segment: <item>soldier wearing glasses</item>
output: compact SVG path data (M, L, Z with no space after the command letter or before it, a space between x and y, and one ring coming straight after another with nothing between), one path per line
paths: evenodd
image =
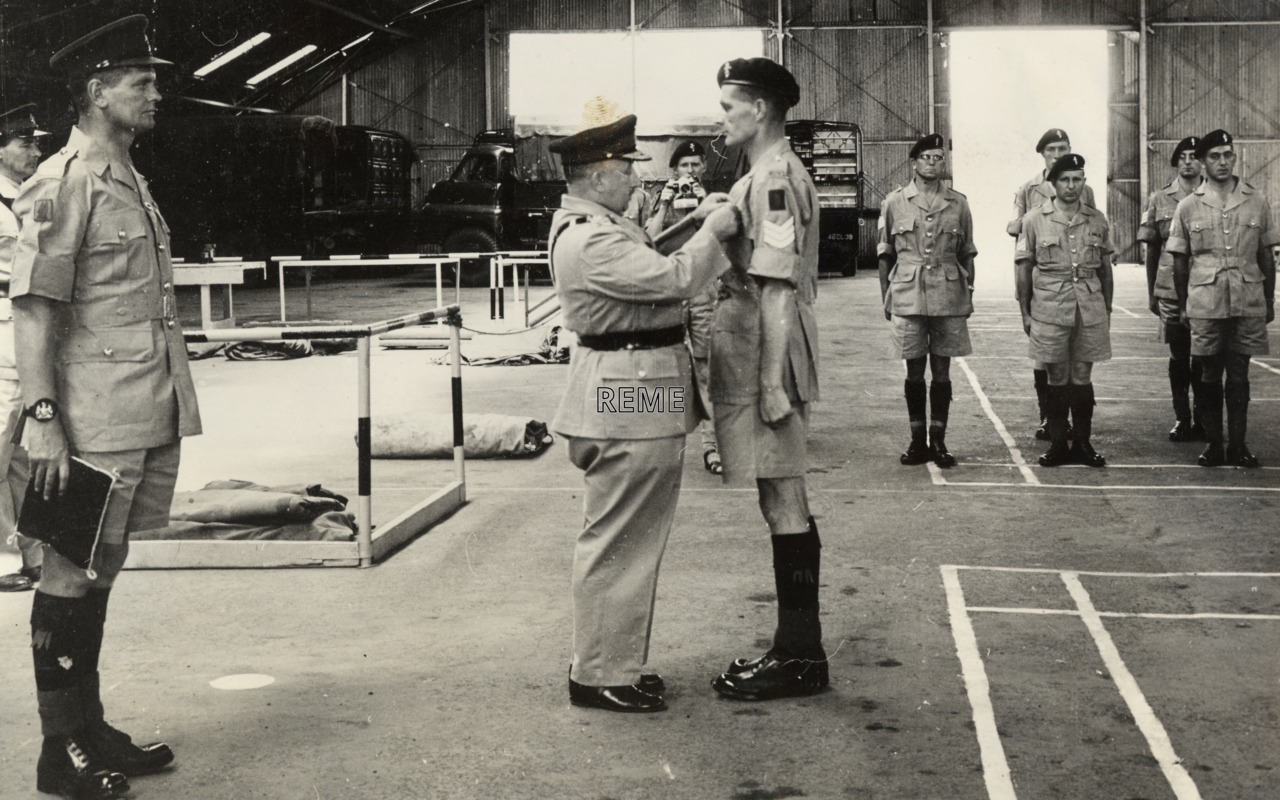
M1196 155L1205 165L1205 181L1177 205L1166 246L1173 259L1174 285L1183 318L1190 326L1190 355L1199 368L1200 384L1195 395L1195 412L1204 428L1208 444L1197 462L1204 467L1227 465L1254 468L1260 463L1246 445L1248 408L1250 400L1249 364L1251 356L1269 353L1266 325L1274 319L1275 264L1271 248L1280 242L1280 235L1272 225L1269 201L1234 173L1237 158L1231 134L1221 128L1206 135L1197 146ZM1227 413L1227 444L1223 447L1223 402Z
M965 196L942 184L940 178L945 155L941 135L931 134L920 139L909 152L915 177L909 184L890 193L884 201L879 226L879 278L886 319L890 320L897 354L906 361L907 373L904 388L912 440L899 461L906 466L933 461L940 467L951 467L957 462L944 443L952 391L950 376L950 359L972 353L966 318L972 313L975 247L972 234L972 219ZM925 374L927 360L934 380L926 393ZM926 437L926 394L931 418Z
M1202 165L1195 152L1201 138L1192 136L1183 139L1174 150L1170 163L1178 171L1175 179L1161 189L1151 194L1136 238L1146 244L1145 256L1150 310L1161 319L1161 338L1169 346L1168 375L1176 422L1168 435L1169 441L1180 442L1203 440L1204 430L1197 417L1194 421L1187 390L1197 391L1198 384L1193 375L1190 350L1191 340L1190 330L1181 319L1181 311L1173 281L1172 256L1164 251L1177 204L1193 192L1202 182Z

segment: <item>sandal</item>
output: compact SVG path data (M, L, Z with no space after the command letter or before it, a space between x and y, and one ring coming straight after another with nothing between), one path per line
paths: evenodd
M723 474L723 467L721 459L716 449L710 449L703 452L704 466L707 471L715 475L719 475Z

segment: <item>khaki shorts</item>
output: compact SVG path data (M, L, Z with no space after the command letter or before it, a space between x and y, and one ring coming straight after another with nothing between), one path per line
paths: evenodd
M1162 322L1166 324L1179 324L1180 320L1181 306L1177 301L1164 298L1157 298L1159 317Z
M907 360L919 358L926 355L958 357L973 353L965 316L892 315L891 320L891 330L896 357Z
M742 405L719 402L714 407L716 436L723 465L723 479L726 484L739 486L754 485L755 479L768 478L803 477L807 472L807 403L794 404L794 412L779 428L770 428L760 417L757 403Z
M168 526L180 459L180 440L170 444L148 449L110 452L83 452L76 454L83 460L97 467L115 473L116 479L108 503L102 531L102 543L121 544L127 541L129 533Z
M1110 360L1112 355L1109 332L1109 320L1090 326L1082 325L1079 311L1077 308L1075 325L1068 326L1046 323L1032 318L1029 342L1029 357L1045 364L1085 362L1092 363Z
M1232 317L1223 319L1190 318L1191 354L1195 356L1205 356L1231 352L1250 355L1269 354L1265 317Z

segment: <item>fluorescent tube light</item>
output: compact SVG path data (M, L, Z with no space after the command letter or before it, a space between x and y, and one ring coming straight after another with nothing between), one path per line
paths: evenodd
M259 73L246 81L248 85L255 86L280 71L305 57L317 49L315 45L307 45Z
M195 77L204 77L235 59L243 55L251 49L270 38L271 34L262 32L232 49L194 72Z

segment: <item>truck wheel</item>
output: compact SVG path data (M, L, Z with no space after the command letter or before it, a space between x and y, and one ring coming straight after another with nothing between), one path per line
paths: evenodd
M458 230L448 236L442 246L442 253L479 253L494 252L500 249L497 239L488 231L477 228ZM488 286L488 259L464 259L459 263L462 270L461 286Z

